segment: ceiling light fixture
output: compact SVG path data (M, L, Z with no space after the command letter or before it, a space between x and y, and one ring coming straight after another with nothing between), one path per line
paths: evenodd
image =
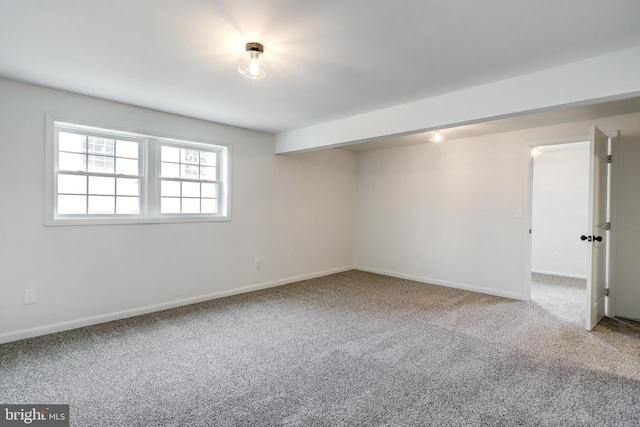
M534 157L538 156L544 153L541 147L534 147L531 151L531 155Z
M264 47L261 43L251 42L246 44L245 48L245 52L239 55L238 62L238 71L246 77L252 79L261 79L267 76L270 69L270 60L264 53Z
M439 130L436 130L433 136L432 141L437 142L441 142L444 138L442 134L441 134Z

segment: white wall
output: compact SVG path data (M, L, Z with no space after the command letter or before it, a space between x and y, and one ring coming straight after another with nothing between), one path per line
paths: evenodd
M625 301L636 314L640 317L640 229L637 222L640 217L639 183L640 139L628 136L640 134L640 113L622 116L470 138L366 152L358 153L358 186L356 260L358 268L429 282L524 299L530 297L526 280L530 263L526 256L530 242L528 231L530 206L529 191L529 145L569 140L576 141L588 139L590 126L595 125L607 132L621 129L622 137L620 154L618 198L623 201L618 206L620 236L616 245L616 302L624 295ZM523 208L523 219L515 219L516 208Z
M532 252L531 267L534 272L581 278L586 278L587 270L587 245L578 238L588 232L589 175L589 155L588 142L542 147L544 153L534 158L533 179L532 238ZM560 258L553 257L556 252Z
M240 291L252 286L267 286L351 267L353 262L355 195L355 154L340 150L329 150L286 156L274 156L274 136L0 79L0 181L2 185L0 220L0 342L107 320ZM155 135L218 141L232 146L232 222L166 224L44 227L44 158L45 116L47 112L145 132ZM36 289L37 301L35 305L22 305L23 289ZM262 257L262 269L254 269L255 257Z
M525 167L528 153L524 146L504 134L475 139L464 139L358 153L358 216L356 264L359 268L430 282L497 294L515 298L524 298L526 294L522 271L523 265L522 249L527 237L522 231L527 218L515 219L516 208L524 209L526 202L525 188L527 177Z

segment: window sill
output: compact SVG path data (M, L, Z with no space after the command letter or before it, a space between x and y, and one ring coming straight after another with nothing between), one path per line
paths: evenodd
M47 219L44 226L73 226L96 225L121 225L144 224L159 224L182 223L220 222L228 222L232 220L229 214L225 216L167 216L157 217L135 218L130 217L116 218L95 217L85 218L63 218Z

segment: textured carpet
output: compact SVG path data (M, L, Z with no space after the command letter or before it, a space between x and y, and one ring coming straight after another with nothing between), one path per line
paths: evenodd
M580 327L584 327L586 323L586 280L545 274L532 273L532 301L544 310L551 316L556 318L561 321L575 324Z
M461 425L640 426L640 330L638 323L606 319L589 334L579 323L536 300L522 302L355 271L350 272L133 318L7 344L0 346L0 403L70 403L72 426L170 426L347 425L352 426Z

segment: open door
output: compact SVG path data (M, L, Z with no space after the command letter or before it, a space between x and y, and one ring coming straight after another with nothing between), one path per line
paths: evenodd
M581 239L590 245L590 253L588 257L587 280L587 304L586 329L591 331L605 315L605 310L607 279L607 235L606 231L607 217L608 163L608 137L594 126L591 131L590 152L590 186L588 222L590 229L588 235L582 235Z

